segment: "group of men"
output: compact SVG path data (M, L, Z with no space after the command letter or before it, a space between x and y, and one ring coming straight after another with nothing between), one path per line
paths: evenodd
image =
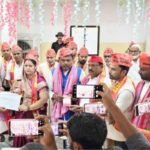
M138 44L134 44L130 45L126 53L115 53L111 48L107 48L104 50L103 57L99 56L89 56L87 48L83 47L78 50L77 44L74 42L73 38L69 38L63 39L64 35L60 32L55 36L59 39L52 44L52 48L47 50L46 57L47 62L38 65L38 69L39 73L43 75L46 81L49 88L48 113L52 121L56 122L60 119L67 120L77 112L83 111L83 107L85 103L100 103L93 99L79 99L75 105L66 106L63 102L66 97L71 100L72 98L72 89L73 85L79 84L86 85L98 85L103 82L111 88L112 94L113 99L116 104L124 114L128 120L132 122L136 127L143 129L148 129L149 125L148 123L150 118L150 114L145 114L141 116L135 116L135 104L142 103L150 99L150 53L142 52L140 47ZM10 47L9 43L3 42L1 48L2 56L2 60L0 66L0 75L1 83L0 90L3 91L4 89L4 81L7 81L9 85L13 86L15 80L21 80L24 61L23 54L23 50L17 45ZM113 140L115 144L120 146L123 148L127 148L125 142L125 137L120 131L117 126L117 122L115 122L111 114L108 109L108 111L105 117L106 118L108 133L107 138ZM38 54L36 50L33 49L28 52L33 54L38 58ZM1 113L4 108L0 108Z

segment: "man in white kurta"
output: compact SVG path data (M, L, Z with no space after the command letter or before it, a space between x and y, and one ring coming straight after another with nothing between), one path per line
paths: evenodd
M58 65L56 61L56 52L52 49L48 49L46 55L46 60L47 60L46 62L39 65L39 71L44 77L47 83L49 90L49 98L52 90L52 81L53 81L52 79L53 73L57 65ZM50 115L51 111L51 105L52 105L51 103L51 99L49 99L48 108L48 115Z
M103 55L105 63L104 69L103 70L103 74L105 77L104 81L107 85L109 88L111 85L111 81L109 76L109 72L110 62L111 56L113 53L113 49L111 48L106 48L104 51Z
M11 82L15 81L20 80L22 79L23 71L23 63L24 65L23 53L22 49L17 45L13 45L12 48L12 52L14 60L9 64L7 70L5 79Z
M98 85L99 83L104 81L104 79L102 75L103 69L103 59L99 56L92 56L89 58L88 65L88 72L89 74L82 80L81 84L84 85ZM85 103L89 103L92 101L89 99L80 99L80 106L83 107Z
M139 72L139 56L141 52L141 50L140 45L136 44L134 44L130 46L128 50L129 53L132 57L132 65L128 73L128 76L132 79L136 86L138 84L141 79Z
M1 80L3 81L4 80L6 76L6 72L9 64L12 62L11 49L10 45L8 43L4 42L3 44L2 42L1 51L2 55L2 59L0 63L0 72Z
M115 53L113 53L111 58L110 73L109 71L110 77L113 81L114 79L114 82L112 88L112 95L114 100L116 104L128 119L131 120L132 114L131 106L132 106L134 99L135 95L135 91L134 84L127 76L128 71L131 66L131 62L132 60L131 56L127 54ZM107 122L108 132L107 138L115 141L115 145L126 149L125 138L121 132L119 131L114 127L115 125L112 118Z

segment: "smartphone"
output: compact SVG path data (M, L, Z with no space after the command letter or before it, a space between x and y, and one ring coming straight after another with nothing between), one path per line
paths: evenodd
M78 102L78 101L79 100L68 97L64 97L63 100L63 105L66 106L76 105Z
M73 88L72 97L75 98L90 99L101 99L101 95L100 97L97 93L97 91L102 91L103 89L102 85L74 85Z
M97 103L88 103L84 105L84 111L89 113L98 114L104 114L102 115L106 114L106 109L104 105L102 104L104 103L99 102Z
M63 129L63 123L51 123L51 127L54 135L57 136L63 136L63 134L58 130Z
M40 120L30 119L11 119L9 122L9 132L10 136L22 136L37 135L43 135L43 132L39 130L39 127L43 125L44 125L44 121Z
M145 103L140 103L135 106L135 112L136 116L142 115L146 113L150 113L150 102L143 102Z

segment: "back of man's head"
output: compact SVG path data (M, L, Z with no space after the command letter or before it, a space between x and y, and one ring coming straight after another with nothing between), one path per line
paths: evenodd
M93 114L87 113L77 113L69 120L67 126L68 126L69 134L71 138L71 141L77 143L81 145L82 149L101 149L102 146L106 138L107 132L107 130L106 125L104 120L103 120L99 117Z

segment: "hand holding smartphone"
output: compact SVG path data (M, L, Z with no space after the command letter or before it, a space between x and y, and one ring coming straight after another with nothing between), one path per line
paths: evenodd
M37 135L42 135L43 133L43 132L39 130L39 127L43 125L45 123L41 120L29 119L11 119L9 123L9 131L11 136L22 136Z
M100 97L97 93L98 91L102 91L103 89L102 85L74 85L73 87L73 91L72 96L73 98L88 99L101 99L101 95Z
M54 135L57 136L63 136L63 133L59 131L61 130L59 129L63 129L63 123L57 123L59 122L55 123L51 123L51 127Z
M90 113L104 115L106 114L106 109L104 105L100 102L96 103L89 103L84 105L84 111Z
M142 115L146 113L150 113L150 102L143 102L145 103L140 103L135 106L135 112L136 116Z

